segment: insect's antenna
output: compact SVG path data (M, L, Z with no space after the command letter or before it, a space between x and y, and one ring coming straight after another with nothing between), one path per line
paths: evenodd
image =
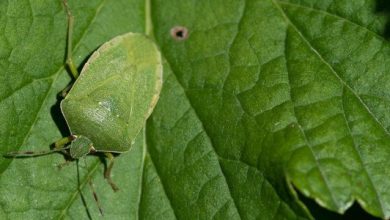
M9 152L3 155L4 157L8 158L12 158L19 157L17 158L26 157L33 157L45 155L50 154L56 152L60 152L62 151L70 148L70 146L69 146L61 148L43 151L23 151Z
M50 150L42 151L23 151L9 152L3 155L4 157L8 158L12 158L19 157L17 158L28 157L33 157L45 155L50 154L56 152L66 152L63 150L66 150L70 148L70 146L63 147L78 137L74 135L72 135L67 137L62 138L56 142L54 143L55 148Z
M98 207L99 211L102 216L104 216L102 207L100 203L96 192L94 188L93 181L92 183L92 179L91 177L87 177L89 178L88 183L90 187L93 194L94 199ZM87 167L86 159L84 157L85 166Z

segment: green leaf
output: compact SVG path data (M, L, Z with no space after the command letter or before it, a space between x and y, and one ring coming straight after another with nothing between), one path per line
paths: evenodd
M343 213L356 201L370 214L383 218L390 218L389 160L390 156L390 106L389 43L381 36L386 26L386 17L375 13L376 0L256 0L236 1L228 0L200 1L161 0L75 1L69 0L69 6L75 16L75 27L73 40L75 61L80 68L92 52L109 39L127 32L146 33L154 37L165 59L163 87L159 102L132 150L117 157L113 170L113 179L120 188L119 193L114 193L103 177L104 166L98 158L91 156L63 167L59 172L57 166L65 161L60 154L24 159L0 159L0 219L75 219L98 218L99 212L88 183L91 178L106 218L114 219L310 219L314 210L309 209L299 200L296 190L332 211ZM66 39L66 14L60 1L20 1L0 1L0 153L21 150L48 150L50 144L69 134L60 111L58 94L71 80L64 66ZM189 38L180 41L173 38L170 32L176 26L187 27Z

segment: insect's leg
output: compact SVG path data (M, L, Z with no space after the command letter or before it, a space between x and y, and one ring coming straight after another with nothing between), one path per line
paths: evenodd
M73 85L73 83L70 84L65 88L61 91L61 97L65 98L68 93L72 87Z
M114 160L114 155L113 157L112 153L105 153L105 154L107 157L109 161L107 168L104 173L104 177L106 178L108 182L111 186L114 191L118 191L119 189L113 181L112 182L111 175L111 171L113 166Z
M74 135L70 135L72 136L65 137L60 139L54 143L54 148L57 149L62 149L63 147L64 146L69 143L76 139L76 136Z
M98 197L94 188L94 186L92 182L92 178L90 175L88 178L88 183L90 187L93 194L94 199L102 216L104 216L102 207L98 199ZM85 157L84 158L84 162L86 167L87 167L87 163Z
M91 177L88 182L93 194L94 199L98 207L99 211L102 216L104 216L102 207L98 199L98 197L94 188L94 186L92 182Z
M72 56L72 38L73 32L74 18L72 14L68 5L67 0L63 0L64 7L65 7L68 19L67 38L67 51L66 56L67 56L66 60L66 64L67 64L71 73L75 79L77 79L79 75L78 71L73 61Z

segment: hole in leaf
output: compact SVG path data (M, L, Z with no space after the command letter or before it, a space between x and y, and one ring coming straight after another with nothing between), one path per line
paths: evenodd
M184 40L188 38L188 29L186 27L180 26L176 26L172 28L170 32L172 37L176 40L180 41Z

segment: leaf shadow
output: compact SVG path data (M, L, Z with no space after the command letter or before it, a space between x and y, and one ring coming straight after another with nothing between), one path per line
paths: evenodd
M299 200L303 202L310 211L315 220L330 220L328 219L336 220L346 220L355 219L376 220L380 220L380 218L375 217L369 214L356 202L343 214L340 214L329 210L321 206L316 202L312 199L305 196L298 190L295 191L298 193Z
M60 132L63 137L65 137L70 136L70 132L67 125L65 118L64 118L60 107L60 103L62 99L63 98L59 95L57 95L57 102L52 106L50 110L51 116L56 125Z
M56 103L52 106L50 110L51 116L56 125L60 132L63 137L70 136L70 132L68 128L68 126L61 110L61 106L60 105L65 96L63 93L65 91L60 91L57 95L56 100L57 98ZM83 68L89 59L95 51L96 51L98 47L85 57L81 63L77 68L78 72L81 73L82 68ZM66 64L65 60L64 63L65 68L70 77L72 77L72 81L63 89L65 90L70 90L72 86L75 81L68 66ZM65 53L65 58L66 60L66 55Z
M375 11L376 13L385 15L386 19L386 23L384 28L383 31L382 36L387 40L389 40L390 38L390 1L388 0L377 0L376 2Z

